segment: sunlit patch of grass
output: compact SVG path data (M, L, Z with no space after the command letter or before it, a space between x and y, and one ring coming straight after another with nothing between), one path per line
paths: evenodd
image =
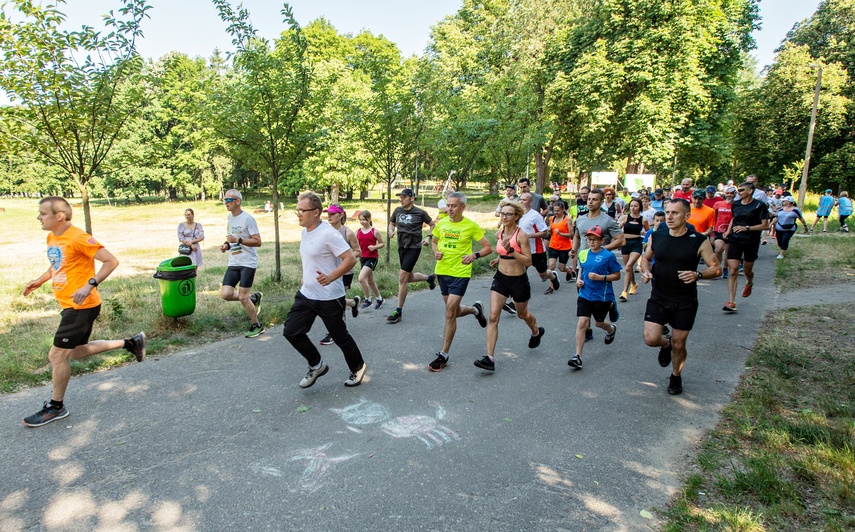
M784 260L776 261L776 282L783 292L799 288L818 287L835 283L855 282L855 239L849 235L830 234L826 235L816 234L809 236L793 238Z

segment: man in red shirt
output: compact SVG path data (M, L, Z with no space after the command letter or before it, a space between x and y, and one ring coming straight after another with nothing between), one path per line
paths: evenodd
M706 196L703 201L704 205L709 206L707 207L713 208L716 203L721 199L716 196L716 187L712 185L706 186Z
M713 207L716 217L714 229L714 251L717 259L722 265L722 258L727 246L727 241L724 236L732 218L731 206L736 194L736 187L732 186L725 187L725 198L717 202ZM729 276L726 268L722 268L722 274L725 279Z
M681 182L680 187L673 191L672 197L675 199L684 199L691 203L692 199L693 189L693 180L690 178L684 178Z
M118 266L118 260L93 237L71 224L72 208L64 198L51 196L40 200L38 218L44 230L49 232L47 237L49 268L44 274L26 284L22 295L27 296L51 279L55 297L62 308L61 321L48 354L52 370L52 390L50 402L46 402L40 411L24 419L24 424L29 427L38 427L68 416L63 400L71 376L70 360L80 360L86 357L111 350L123 348L133 353L138 361L142 361L146 356L145 335L142 331L128 340L107 340L89 341L94 322L100 313L101 301L97 288ZM95 271L95 260L102 263L99 272Z

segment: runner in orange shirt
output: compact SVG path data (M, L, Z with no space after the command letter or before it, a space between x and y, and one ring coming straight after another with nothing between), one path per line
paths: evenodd
M94 322L100 313L101 301L97 288L115 269L119 263L113 255L90 235L71 225L72 208L64 198L50 196L40 200L38 220L42 223L42 229L49 232L47 241L50 266L46 272L26 285L22 295L27 296L46 282L52 280L54 295L62 308L61 321L48 355L52 370L52 393L50 402L45 402L40 411L24 419L24 424L29 427L38 427L68 416L63 400L71 374L70 359L79 360L92 355L116 349L124 348L133 353L139 362L145 358L145 333L141 332L127 340L109 340L89 341ZM95 272L94 259L103 263L99 271Z
M716 211L703 203L706 195L704 190L699 189L694 191L692 198L691 214L688 219L688 223L694 226L696 231L708 237L713 233L715 227Z

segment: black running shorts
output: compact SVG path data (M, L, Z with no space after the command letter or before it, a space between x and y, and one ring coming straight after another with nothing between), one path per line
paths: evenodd
M412 273L420 256L421 248L400 248L399 246L398 250L400 265L400 269L408 273Z
M662 325L670 324L673 329L688 331L692 330L698 309L698 300L689 301L671 300L650 298L647 303L644 321L655 323Z
M65 349L73 349L81 345L87 344L93 328L94 322L100 313L101 305L87 309L72 309L70 308L61 310L61 321L55 334L53 345L58 348Z
M600 323L604 322L607 315L613 303L612 301L591 301L579 297L577 300L577 317L593 317L596 322Z
M733 240L732 235L728 243L727 256L727 260L742 260L746 262L755 262L759 255L760 240L743 241Z
M540 253L532 253L532 265L539 274L545 273L547 270L547 252L542 252Z
M514 302L520 303L527 302L531 297L531 288L527 273L517 276L509 276L497 271L494 276L491 287L491 291L496 292L505 297L511 297Z

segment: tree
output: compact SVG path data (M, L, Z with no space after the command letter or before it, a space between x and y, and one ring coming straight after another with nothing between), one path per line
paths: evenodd
M311 153L319 135L318 123L312 119L324 104L323 97L311 98L312 71L307 63L307 43L289 5L285 2L281 13L288 28L272 47L266 39L258 38L249 18L249 12L242 7L234 11L227 0L213 0L222 19L229 24L228 29L235 47L234 68L214 89L209 102L209 110L214 119L214 130L223 140L229 155L257 172L268 175L273 197L275 241L275 282L281 282L281 259L278 209L280 179L297 166Z
M45 161L62 169L74 182L82 196L86 232L92 232L88 187L89 183L122 133L126 123L143 104L141 76L142 61L136 50L135 41L141 34L140 24L150 8L144 0L123 0L118 17L112 10L105 17L106 34L84 25L79 31L60 30L65 15L57 8L64 0L38 7L28 0L12 0L12 4L25 19L14 23L5 9L0 12L0 46L4 53L0 61L0 88L4 88L12 102L20 102L20 112L10 115L21 122L20 135L14 134L15 128L4 127L4 134L14 136L14 140Z

